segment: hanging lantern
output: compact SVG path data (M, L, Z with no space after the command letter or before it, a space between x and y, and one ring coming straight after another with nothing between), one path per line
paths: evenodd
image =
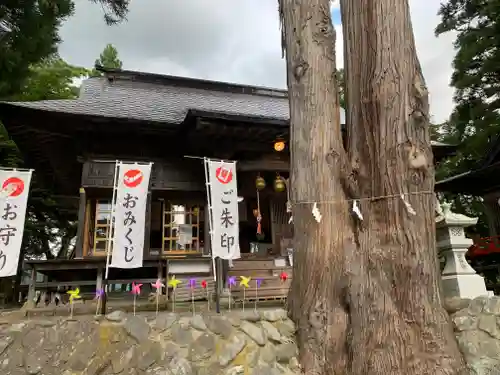
M285 148L285 142L281 139L277 139L274 143L274 150L278 152L280 152L284 150Z
M262 190L266 187L266 183L264 179L260 176L259 176L256 178L255 185L257 189L258 190Z
M274 190L277 192L281 192L285 191L286 187L284 179L278 174L275 180L274 181Z

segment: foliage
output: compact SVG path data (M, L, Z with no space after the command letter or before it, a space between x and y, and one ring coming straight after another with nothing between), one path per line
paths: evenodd
M100 55L99 59L96 60L95 63L96 66L101 66L105 68L112 68L121 69L123 64L119 58L117 49L111 44L107 44L106 46ZM102 73L93 68L91 75L93 77L100 76Z
M35 172L29 197L23 247L26 251L26 256L37 256L44 255L48 258L66 255L71 244L71 240L76 234L76 228L75 217L58 204L48 191L41 189L36 179L36 170ZM87 75L88 71L82 68L71 66L55 54L43 59L40 63L30 66L28 76L20 86L18 92L8 100L27 101L58 99L68 99L77 98L78 90L73 81ZM0 125L0 164L5 167L22 167L22 159L16 145L9 137L5 128Z
M471 0L450 0L441 6L439 13L442 19L436 30L437 35L448 32L456 32L455 48L457 52L453 62L454 71L452 77L451 84L456 89L454 98L457 104L451 118L451 125L450 130L453 137L461 143L460 156L456 161L457 172L464 172L477 166L484 156L484 150L487 149L494 135L500 133L500 100L498 96L500 89L500 71L497 67L500 56L500 0L481 1Z
M58 30L62 22L73 13L74 7L72 0L52 0L48 1L40 0L5 0L0 2L0 20L7 24L11 31L4 34L0 41L0 98L4 98L18 92L24 80L30 73L30 67L55 52L59 41Z
M453 62L454 70L450 84L456 89L454 99L457 104L448 123L441 125L439 133L440 141L459 145L457 155L441 165L438 171L438 179L456 175L478 167L485 156L485 150L488 150L500 131L500 101L498 95L500 88L500 71L497 67L500 56L500 0L481 1L471 0L450 0L440 7L441 22L436 29L437 35L449 32L458 33L454 44L457 52ZM481 198L468 196L447 194L446 199L452 201L455 211L480 218L477 230L482 236L488 234L484 209Z
M8 99L18 101L52 100L57 99L72 99L78 97L79 88L75 83L75 79L82 78L88 75L89 71L84 68L73 66L62 60L56 53L44 59L38 64L31 67L29 75L24 81L18 92Z
M128 8L129 6L130 0L89 0L92 2L101 5L104 11L104 19L108 25L112 25L120 22L125 19L128 12Z
M342 108L346 108L345 97L345 84L344 69L337 69L337 79L339 94L339 103Z
M71 244L71 240L76 234L77 226L74 215L66 210L53 198L49 192L39 187L35 176L28 204L28 212L24 238L25 242L25 247L28 251L28 255L44 255L48 258L56 256L61 257L67 255ZM78 87L74 84L75 79L82 78L90 74L87 69L73 66L61 59L58 55L54 54L44 59L38 64L31 67L29 76L25 81L18 94L13 99L23 101L47 100L56 99L75 99L78 95Z
M7 131L0 121L0 161L2 166L12 168L18 167L21 162L20 154L16 144L9 136Z

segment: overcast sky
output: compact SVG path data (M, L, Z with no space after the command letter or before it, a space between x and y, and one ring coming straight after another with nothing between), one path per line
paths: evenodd
M281 57L280 34L276 0L132 0L128 21L118 26L109 27L103 22L102 9L88 0L76 0L76 14L65 23L61 31L63 42L60 48L60 55L72 64L90 67L108 42L117 47L125 69L167 74L281 88L285 88L285 64ZM415 37L420 58L431 95L431 112L434 121L439 122L447 119L452 109L452 90L449 86L451 63L454 53L452 45L453 35L446 35L435 39L434 30L439 20L436 14L441 0L410 0ZM337 26L337 63L340 68L343 64L342 30ZM335 24L341 23L337 8L333 10L333 19Z

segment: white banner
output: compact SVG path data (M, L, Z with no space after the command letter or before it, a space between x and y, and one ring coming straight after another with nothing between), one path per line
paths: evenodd
M148 191L152 165L118 162L118 169L116 199L116 203L114 211L114 231L112 257L110 267L126 269L143 267L143 252L145 236L145 221Z
M32 171L16 171L0 170L0 210L0 277L4 277L13 276L17 274L23 236L28 197L31 179L32 175Z
M238 202L236 168L236 162L226 162L206 160L206 167L208 171L208 187L210 195L212 227L211 230L211 246L213 258L219 257L223 259L240 259L239 232L239 223Z

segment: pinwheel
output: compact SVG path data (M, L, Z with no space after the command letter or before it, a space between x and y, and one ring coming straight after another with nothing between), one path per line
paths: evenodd
M175 278L175 274L174 276L173 274L168 282L168 285L173 288L173 294L172 292L173 300L172 309L173 313L175 311L176 295L176 290L179 284L181 284L181 281Z
M102 288L98 288L95 293L96 307L96 316L100 315L99 314L99 307L100 309L102 299L104 295L104 289Z
M160 279L157 279L155 283L151 284L153 288L155 288L157 292L161 293L163 287L164 288L165 286L161 281Z
M133 302L133 309L134 317L136 314L136 300L138 295L140 295L141 291L141 286L142 288L143 284L136 284L134 281L132 284L131 294L132 293L134 297Z
M288 275L287 273L283 271L282 273L281 271L280 278L280 279L283 283L287 281L288 279Z
M194 296L194 292L196 285L196 279L192 278L189 280L189 284L191 292L192 311L193 315L195 315L195 307Z
M132 286L131 293L134 295L140 295L141 291L141 286L142 288L143 284L137 284L134 282L133 281Z
M67 291L67 295L68 293L70 297L69 298L70 303L73 303L74 299L80 299L81 297L79 293L81 293L80 292L79 288L74 289L76 290L71 290Z
M155 287L156 291L156 315L158 315L159 307L159 296L161 295L162 291L162 290L165 286L161 281L161 279L157 279L155 283L151 284L154 289Z
M256 312L257 310L258 292L258 290L260 287L262 283L263 279L261 278L256 278L255 289L255 304L254 308Z
M246 289L247 288L249 288L249 282L251 281L251 277L240 276L240 281L239 285L243 287L243 304L242 309L244 312L245 308Z
M287 281L289 276L288 275L284 270L280 275L280 279L283 285L286 281ZM285 298L283 295L282 302L285 303Z
M168 282L169 287L170 286L175 290L177 287L181 282L181 281L175 278L175 275L173 275Z
M205 290L207 301L207 310L210 311L210 292L208 288L208 284L206 280L202 280L200 284L202 288L203 289Z
M229 311L231 311L232 300L231 293L231 289L232 287L237 285L236 282L236 277L234 276L232 276L228 278L228 283L227 281L228 286L229 302Z
M67 294L69 294L70 312L71 319L73 317L74 307L74 300L77 299L81 299L80 292L79 288L74 289L76 290L71 290L67 291Z

